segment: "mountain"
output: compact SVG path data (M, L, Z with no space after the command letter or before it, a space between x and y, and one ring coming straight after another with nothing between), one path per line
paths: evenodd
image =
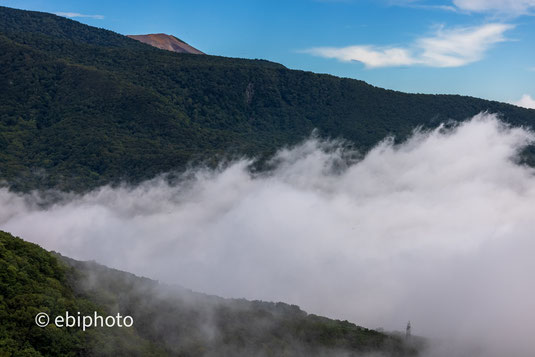
M180 53L201 54L205 54L181 40L171 35L160 33L158 34L136 35L127 35L127 37L131 38L152 46L162 49Z
M401 338L360 327L346 321L333 320L308 314L295 305L254 301L226 299L193 292L184 288L164 285L157 282L90 262L76 261L48 251L0 230L0 355L5 356L329 356L337 355L354 356L365 354L383 353L389 356L415 356L421 346L406 346ZM56 316L66 316L67 310L71 315L94 316L95 312L100 316L132 316L132 327L92 327L88 329L57 327L52 323L43 328L36 326L35 317L39 312L46 312L53 322Z
M391 133L401 141L417 127L434 127L445 121L462 121L484 110L500 113L507 123L535 128L535 111L497 102L462 96L409 94L374 87L362 81L288 69L279 64L261 60L251 60L163 51L110 31L92 27L55 15L0 7L0 180L14 190L51 189L85 191L104 184L124 182L136 183L164 172L182 170L198 161L212 166L227 157L243 156L266 157L282 146L294 144L308 137L315 128L321 137L345 138L364 153ZM533 152L525 157L533 163Z

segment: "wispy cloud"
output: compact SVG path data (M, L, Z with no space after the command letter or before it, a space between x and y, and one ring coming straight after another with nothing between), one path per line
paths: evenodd
M391 0L386 3L393 6L398 6L429 9L437 9L469 14L472 13L491 13L513 17L530 14L533 14L535 7L535 0L450 0L448 4L437 4L424 0Z
M453 0L453 4L459 9L471 12L497 12L512 15L521 15L528 14L533 10L535 10L535 0Z
M535 99L534 99L528 94L524 94L520 100L512 102L510 103L521 107L522 107L530 109L535 109Z
M73 12L56 12L55 15L71 18L86 18L99 19L104 19L104 16L102 15L97 14L95 15L84 14Z
M319 47L313 48L303 51L303 52L322 57L329 58L335 58L344 62L355 61L361 62L370 68L396 66L406 66L416 64L416 59L413 58L409 50L402 48L384 48L373 46L358 46L351 46L338 48L336 47Z
M419 65L433 67L460 67L481 60L485 54L494 44L505 41L504 33L508 30L513 28L513 25L497 23L491 23L476 27L460 27L449 29L441 27L432 36L419 38L412 45L405 47L384 47L369 45L359 45L344 47L319 47L308 49L302 52L327 58L335 58L344 62L357 61L362 63L368 68Z
M452 5L442 4L429 4L424 1L420 0L390 0L386 2L389 6L397 6L415 8L419 9L442 10L457 12L458 8Z
M494 44L505 41L504 33L514 27L511 25L496 23L476 27L454 28L456 29L446 30L442 28L437 31L436 35L432 37L422 38L417 41L417 47L423 49L421 59L424 64L437 67L456 67L461 66L481 60L485 54Z

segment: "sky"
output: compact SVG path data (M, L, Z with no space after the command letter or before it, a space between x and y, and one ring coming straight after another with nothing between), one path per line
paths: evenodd
M535 0L269 0L178 0L128 1L0 0L1 5L17 8L55 13L94 26L105 28L123 34L165 33L174 35L209 54L234 57L266 59L280 63L290 68L359 79L380 87L408 92L458 94L516 103L523 106L535 108L535 47L532 42L535 31Z

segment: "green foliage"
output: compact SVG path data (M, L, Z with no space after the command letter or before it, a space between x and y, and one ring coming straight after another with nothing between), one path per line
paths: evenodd
M308 314L293 305L255 301L225 299L193 292L182 288L165 286L154 281L87 262L80 262L48 252L38 246L0 231L0 356L222 356L250 356L254 355L277 356L317 356L343 352L350 356L365 352L382 352L392 356L413 356L417 354L416 347L406 347L400 338L359 327L346 321L339 321ZM83 332L80 328L56 327L53 322L44 328L36 327L34 320L36 313L45 312L52 316L64 315L67 310L72 314L92 315L96 311L102 316L114 315L118 312L134 317L134 325L129 328L92 327Z
M84 332L79 328L59 328L54 325L53 320L54 316L65 315L66 310L73 314L79 312L83 315L93 314L96 310L99 314L107 314L108 310L86 299L77 297L66 278L73 272L53 255L34 244L29 243L0 231L0 356L131 356L162 355L160 349L138 336L133 328L123 328L89 329ZM45 328L38 327L35 322L35 316L40 312L44 312L51 316L51 323Z
M260 60L246 60L203 55L181 54L157 49L112 32L91 27L54 15L0 7L0 163L0 177L17 190L44 188L83 191L106 183L137 182L164 172L183 169L191 162L204 161L225 155L264 156L285 145L293 144L305 138L317 127L321 136L344 137L364 152L391 133L401 140L417 126L432 127L447 119L463 120L485 110L501 113L505 121L534 128L535 112L501 103L460 96L406 94L373 87L361 81L286 69L282 65Z
M42 329L35 325L34 318L37 313L42 311L51 314L73 307L73 293L64 287L64 271L56 259L47 252L35 245L24 242L0 231L0 295L0 350L7 355L16 354L32 356L50 355L74 355L78 352L82 336L76 331L60 330L52 326Z

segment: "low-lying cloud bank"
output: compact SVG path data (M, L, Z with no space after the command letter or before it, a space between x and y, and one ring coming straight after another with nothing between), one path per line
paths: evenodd
M346 157L355 156L340 144L312 139L295 148L280 151L274 159L273 172L252 175L248 169L249 161L238 161L218 171L199 170L173 186L162 179L153 180L133 188L103 188L43 209L35 205L33 196L19 196L4 189L0 191L0 228L77 259L94 259L101 263L197 290L226 296L285 301L298 304L307 311L350 320L371 328L402 329L408 320L412 321L414 333L433 337L441 342L433 356L529 356L535 351L535 341L531 335L535 312L533 273L535 269L535 185L534 170L516 163L519 152L534 140L534 135L525 129L505 127L493 115L481 115L452 129L441 128L428 133L418 133L398 147L387 139L358 162L347 163Z

